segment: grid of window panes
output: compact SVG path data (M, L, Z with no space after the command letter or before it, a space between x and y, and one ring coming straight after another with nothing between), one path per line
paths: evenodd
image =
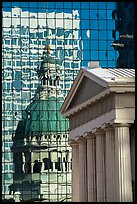
M45 44L50 44L51 50L58 60L60 67L60 84L64 98L68 92L81 66L87 66L89 61L99 61L100 67L115 67L118 54L111 45L113 43L112 30L115 30L115 21L112 17L112 12L116 7L116 2L3 2L2 23L2 37L3 41L2 54L2 75L3 73L2 100L3 105L2 112L2 120L3 124L2 131L3 135L2 139L3 151L2 163L3 187L3 199L10 199L15 198L14 192L9 192L9 187L13 182L14 167L13 162L13 156L10 149L12 145L12 138L15 134L18 124L22 117L22 112L30 103L35 94L37 88L40 83L36 70L40 64L43 51ZM65 195L64 201L70 201L71 194L70 187L70 181L67 181L67 175L63 193L58 189L55 194L58 201L61 193ZM52 200L50 193L50 187L52 183L49 178L47 195L50 202ZM68 145L68 141L66 140L64 145ZM60 175L59 172L56 172L56 176ZM64 132L63 134L68 134L68 132ZM68 175L72 175L70 171Z

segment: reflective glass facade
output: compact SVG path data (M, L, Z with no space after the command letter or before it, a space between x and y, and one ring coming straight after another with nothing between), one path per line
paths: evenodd
M114 40L114 46L115 50L117 50L119 54L117 61L116 67L119 68L119 67L124 68L135 68L135 43L134 39L135 29L135 4L134 2L130 3L131 2L117 2L116 5L116 9L113 10L112 15L112 16L115 21L115 30L112 31L112 33Z
M133 34L133 28L131 28L131 32L125 31L121 31L116 27L117 23L117 17L114 17L114 11L119 8L116 2L3 2L2 7L2 41L2 97L2 162L3 190L2 188L3 199L15 198L14 192L11 193L9 186L14 183L13 175L15 174L15 168L13 164L13 154L11 151L11 147L13 144L13 138L17 129L19 122L22 118L22 112L28 107L36 93L37 87L41 85L41 80L39 80L37 73L37 69L42 60L43 49L47 43L51 46L51 51L58 61L60 69L60 76L59 83L61 87L63 98L65 98L81 66L87 66L89 61L99 61L100 67L111 67L115 68L117 65L117 60L120 52L111 45L120 39L120 35ZM66 183L64 193L64 195L69 197L67 201L71 201L70 185L67 181L67 174L65 175ZM131 16L129 10L134 9L131 2L129 6L122 4L120 12L127 12L127 16ZM68 129L66 125L66 129L61 134L68 135ZM59 201L59 191L57 191L55 199ZM63 139L64 147L68 145L68 141ZM133 52L129 59L134 59ZM50 190L47 190L46 194L50 195ZM123 21L123 27L126 23L126 20ZM49 202L53 199L49 196ZM71 170L68 175L71 177ZM57 171L55 175L57 176L59 172ZM132 22L133 16L130 17ZM51 184L50 180L47 184Z

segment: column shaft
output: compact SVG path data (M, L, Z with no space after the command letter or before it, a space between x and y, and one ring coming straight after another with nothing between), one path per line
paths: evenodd
M87 159L86 140L83 140L79 142L79 202L87 202Z
M96 133L95 131L96 137L96 169L97 185L97 202L105 202L105 177L106 179L105 172L105 146L104 148L105 142L105 134L101 131L97 131Z
M34 160L33 156L33 152L30 152L30 160L31 164L30 162L31 169L31 173L33 173Z
M115 159L116 167L115 171L116 175L116 201L119 202L131 202L132 200L132 191L131 172L131 165L130 150L129 131L129 127L125 125L125 127L123 124L123 127L115 126Z
M106 202L114 202L115 200L115 149L114 132L114 128L107 128L105 129L106 133Z
M78 146L77 144L73 144L73 146L71 143L72 151L72 202L79 202L79 155Z
M87 174L88 190L88 202L96 202L96 145L95 136L92 135L85 139L87 139Z

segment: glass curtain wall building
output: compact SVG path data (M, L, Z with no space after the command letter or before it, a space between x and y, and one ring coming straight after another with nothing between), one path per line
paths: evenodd
M116 5L116 10L115 8L112 14L113 19L115 19L115 30L113 30L113 36L114 40L113 47L118 51L119 55L117 61L116 67L127 68L135 68L135 43L134 39L135 27L135 3L133 2L117 2Z
M44 45L50 45L50 51L55 57L58 63L59 69L59 84L61 88L62 97L64 100L81 66L87 66L89 61L98 61L101 67L115 68L117 65L117 60L119 56L119 52L112 44L117 42L121 35L132 34L132 31L129 33L125 31L119 31L116 27L117 20L114 16L114 11L119 8L116 2L3 2L2 7L2 84L2 185L3 187L2 192L3 200L15 198L16 189L11 192L10 185L14 186L15 164L12 150L13 144L13 139L16 134L19 123L22 119L22 113L34 100L37 89L41 84L42 82L38 76L37 71L38 67L41 65L43 53ZM63 190L63 194L70 199L64 199L64 201L70 201L71 199L70 185L71 181L71 167L70 172L66 173L66 178L65 190ZM130 16L129 8L133 9L132 5L126 8L123 6L120 11L127 11ZM55 201L60 201L59 191L56 191ZM66 128L61 134L68 135L68 127L66 124ZM63 138L64 146L69 147L67 139ZM57 178L60 174L60 170L56 169ZM46 195L50 195L50 187L46 192ZM54 100L55 104L57 104L57 96ZM52 183L52 182L48 180L49 187ZM53 201L50 196L48 201ZM71 148L69 148L70 156L71 154ZM126 22L124 19L123 27ZM46 111L51 111L50 109L46 109Z

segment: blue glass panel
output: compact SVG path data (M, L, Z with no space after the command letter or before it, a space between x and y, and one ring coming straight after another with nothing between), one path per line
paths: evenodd
M91 39L96 40L94 39L98 39L98 36L99 34L98 30L91 30Z
M90 10L90 19L98 19L98 15L99 11L97 10Z
M116 7L117 2L107 2L107 9L115 9Z
M90 2L90 9L97 9L98 7L98 3L96 2Z
M106 50L107 49L107 45L106 41L100 41L99 44L99 50Z
M107 40L112 40L112 30L107 30Z
M87 35L87 29L83 29L82 32L82 39L84 40L88 38Z
M91 54L91 60L99 60L99 55L98 51L93 51Z
M108 60L116 60L116 56L114 51L109 51L108 54Z
M115 29L115 21L113 20L107 20L107 25L108 29L112 29L111 30Z
M16 71L15 74L15 79L21 79L21 71Z
M81 8L84 9L89 9L89 2L81 2Z
M19 66L21 66L21 61L16 61L16 65Z
M98 29L98 21L96 20L91 20L90 22L90 26L91 30L94 29Z
M71 66L74 68L78 68L78 64L77 63L73 63L72 61Z
M45 8L45 6L47 2L38 2L38 7L41 8Z
M106 30L100 30L99 33L99 39L102 40L106 40L107 38L106 32L107 34Z
M2 6L5 7L11 7L11 2L2 2Z
M85 48L86 46L86 50L89 50L90 48L90 44L91 44L90 40L85 40L84 43Z
M64 13L72 13L72 9L68 8L64 8Z
M56 2L55 7L57 9L63 8L64 7L63 2Z
M99 2L98 4L98 8L101 9L105 9L106 11L107 6L107 2Z
M107 12L107 19L112 19L112 11L114 10L109 10L105 11Z
M13 82L13 87L16 89L21 89L21 83L22 85L21 81L17 80Z
M115 52L116 60L119 56L119 52L118 51L114 51ZM133 55L133 57L134 57L134 56Z
M12 2L12 7L20 7L21 3L22 2Z
M107 21L105 20L100 20L99 23L99 29L106 29L107 25Z
M89 29L89 27L90 21L88 20L82 20L81 23L82 29Z
M64 8L72 8L72 2L64 2Z
M38 2L29 2L29 7L36 8L37 8ZM25 3L26 3L26 2L25 1Z
M99 65L103 68L107 68L107 66L108 68L107 63L108 65L107 60L101 60L103 61L99 61Z
M107 49L113 51L114 51L114 49L111 45L113 42L113 40L108 40L107 43Z
M29 7L28 2L20 2L22 8L23 7L28 7L28 5Z
M102 19L106 19L106 10L99 10L99 20Z
M5 180L9 181L13 178L13 174L5 173ZM7 187L6 190L8 190L8 187L8 186L4 186ZM9 185L9 183L7 184Z
M79 9L80 7L80 2L73 2L73 9Z
M101 60L105 60L106 58L106 52L104 51L99 51L99 59Z
M116 36L116 40L118 40L120 36L119 35L119 31L117 31L115 32Z
M29 5L28 10L30 12L32 12L37 13L38 11L38 9L34 7L30 7Z
M98 50L99 45L99 41L95 40L94 39L93 43L91 39L91 48L90 46L91 52L94 52L94 50Z
M109 60L108 63L108 68L115 68L116 66L116 61L113 61Z
M90 14L89 10L82 10L81 13L81 18L84 19L88 19L89 21L89 14Z
M85 52L83 56L84 60L85 60L89 61L90 59L90 53L89 52Z

